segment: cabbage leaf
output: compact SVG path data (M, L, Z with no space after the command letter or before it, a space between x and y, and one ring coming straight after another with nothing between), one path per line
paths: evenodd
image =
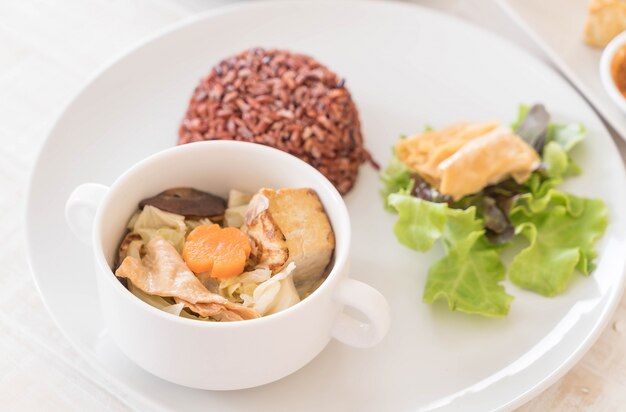
M253 308L262 316L272 314L286 309L298 303L300 299L293 280L293 273L296 268L295 262L291 262L283 270L257 286L254 291L251 300Z
M169 241L176 249L181 254L184 243L187 227L184 216L164 211L150 205L146 205L136 218L132 220L132 225L131 230L141 236L144 244L157 237L161 237Z

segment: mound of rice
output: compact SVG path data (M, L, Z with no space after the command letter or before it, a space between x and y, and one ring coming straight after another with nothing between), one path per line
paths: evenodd
M234 140L254 142L274 147L292 154L312 165L325 175L343 195L353 187L361 164L367 160L375 165L363 144L358 112L343 79L311 57L280 50L255 48L243 52L220 62L202 79L191 97L187 111L179 130L179 144L208 140Z

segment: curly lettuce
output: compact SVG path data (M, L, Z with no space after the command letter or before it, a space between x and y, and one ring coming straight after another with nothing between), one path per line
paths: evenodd
M446 255L429 269L423 300L427 303L431 303L441 298L446 299L450 309L489 316L503 316L507 314L513 297L507 294L500 282L504 279L506 270L499 257L499 253L485 241L482 221L476 218L476 210L473 206L464 210L450 208L446 203L434 203L405 194L396 193L389 196L389 203L398 213L398 219L393 231L402 244L417 251L428 251L438 239L442 240Z
M604 234L608 222L606 206L602 200L579 198L553 189L542 199L533 199L530 195L517 201L511 213L511 218L516 228L516 233L520 234L529 241L529 245L514 257L509 268L509 276L512 282L519 286L546 296L554 296L566 289L576 269L588 276L594 268L594 259L598 254L593 244Z
M576 270L587 276L593 271L597 254L595 243L604 235L608 222L607 208L602 200L583 198L562 192L556 189L566 178L580 174L580 169L570 156L570 151L586 137L587 131L583 124L550 124L550 116L542 105L529 106L521 105L518 118L511 126L541 154L542 164L523 185L505 181L455 202L431 196L421 180L394 156L389 166L381 175L385 206L399 215L393 230L399 242L415 251L428 252L439 239L443 243L445 255L430 267L423 294L424 302L429 303L445 298L451 310L487 316L502 316L507 314L513 297L507 293L501 283L505 278L507 269L500 259L502 253L515 237L527 243L512 259L508 268L509 280L516 285L545 296L554 296L566 290Z
M384 186L381 190L381 194L383 198L385 208L389 211L393 211L393 207L389 203L388 199L389 195L400 192L410 191L412 184L412 177L410 172L406 165L402 162L393 154L389 164L379 176Z

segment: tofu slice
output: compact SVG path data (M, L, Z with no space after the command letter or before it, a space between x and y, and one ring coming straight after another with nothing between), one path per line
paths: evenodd
M435 187L439 186L441 179L440 172L438 168L439 164L457 151L468 142L490 132L498 127L498 122L493 122L481 123L458 123L441 130L433 130L401 140L395 147L396 156L412 170L416 172L429 183Z
M536 151L509 128L501 126L495 121L485 123L462 123L437 131L431 131L403 140L397 144L395 150L396 156L412 170L418 174L441 193L457 200L464 196L478 192L487 186L512 177L519 183L524 182L539 165L541 160Z
M516 182L523 183L539 165L541 160L536 151L514 133L510 128L500 127L466 144L451 156L439 164L441 175L440 192L451 196L455 201L466 195L478 192L488 185L495 184L509 177L513 177Z
M335 237L327 215L315 191L309 188L287 189L278 190L263 188L251 200L246 219L247 226L253 230L253 226L257 225L258 217L268 213L271 221L275 223L285 239L288 251L288 259L284 265L294 262L296 267L293 277L296 288L301 297L309 293L319 282L326 273L326 269L331 260L335 245Z

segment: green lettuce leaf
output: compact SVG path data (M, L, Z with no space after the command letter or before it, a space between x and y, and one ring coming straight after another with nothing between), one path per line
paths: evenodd
M512 298L499 283L504 279L506 269L500 261L498 251L485 240L482 221L476 218L476 208L472 207L462 210L449 208L447 204L430 202L404 194L394 194L389 197L389 204L397 210L399 216L394 231L399 241L407 247L420 251L429 250L438 239L442 239L446 255L429 269L423 300L427 303L431 303L441 298L446 298L450 309L472 314L479 314L487 316L502 316L507 315Z
M564 124L566 125L551 123L548 128L547 137L547 142L553 141L563 148L564 152L569 152L587 136L587 128L582 124L578 123Z
M477 239L472 238L477 241L469 250L464 248L454 248L443 258L431 266L428 273L428 277L423 297L424 302L431 303L440 298L446 298L450 309L472 314L479 314L492 317L507 315L513 297L505 292L505 288L498 283L504 279L506 270L499 258L498 251L488 247L479 235Z
M594 246L595 241L603 235L607 224L607 214L605 205L601 200L580 198L554 190L566 178L580 173L580 169L570 157L568 153L586 137L587 129L581 124L568 124L564 125L551 123L548 127L545 144L542 155L543 169L534 173L525 184L529 192L517 198L511 211L510 218L516 229L516 234L521 234L529 241L529 245L514 258L509 268L509 277L514 284L547 296L553 296L564 290L568 286L575 268L588 275L593 269L593 258L597 255ZM518 125L528 112L528 106L520 106Z
M573 161L569 155L569 151L571 150L586 137L587 131L583 125L579 124L558 125L551 123L548 129L546 143L544 147L542 156L543 170L534 172L525 184L529 191L535 198L542 198L546 196L548 192L562 183L565 178L578 175L581 171L578 165Z
M436 241L441 237L449 214L456 211L448 208L447 204L428 202L418 198L405 194L400 193L390 194L387 200L388 204L399 214L398 219L394 227L394 233L400 243L414 250L422 252L430 250Z
M585 126L581 124L570 124L564 125L554 124L550 124L548 129L547 138L547 144L544 150L543 157L543 162L546 167L548 175L552 178L560 179L580 174L580 169L576 163L570 158L568 153L585 138L587 134L587 130Z
M581 198L551 189L543 198L535 198L531 195L525 195L517 200L511 212L511 219L516 228L516 233L520 233L529 240L529 245L514 258L509 268L509 276L512 282L519 286L546 296L553 296L566 289L572 277L575 267L587 276L594 268L593 260L597 255L594 244L604 233L608 222L606 206L602 200Z
M518 107L518 115L515 121L511 124L511 128L515 130L518 129L528 114L531 108L531 106L526 104L520 104Z
M551 141L545 145L543 155L542 156L547 175L554 179L561 179L568 172L570 161L566 152L558 143Z
M412 183L411 174L407 166L394 155L393 156L387 168L380 174L380 179L384 185L381 190L381 194L384 200L385 208L389 211L394 211L394 208L388 203L389 195L395 193L409 191L411 190Z
M550 123L548 126L546 134L546 143L554 141L562 147L565 152L568 152L585 138L587 134L587 129L583 124L579 123L564 124ZM515 121L511 124L511 128L515 130L518 129L531 110L532 106L525 104L520 104L518 108L518 115Z

